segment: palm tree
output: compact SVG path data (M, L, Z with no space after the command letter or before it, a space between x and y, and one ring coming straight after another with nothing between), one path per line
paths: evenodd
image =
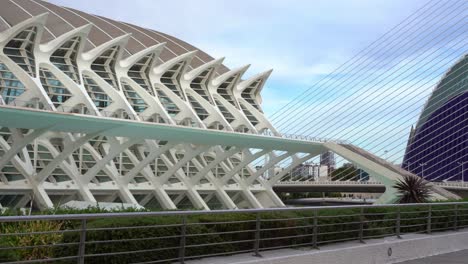
M428 201L431 193L431 187L428 181L420 177L411 175L405 175L403 178L398 180L393 187L396 189L399 194L399 203L423 203Z

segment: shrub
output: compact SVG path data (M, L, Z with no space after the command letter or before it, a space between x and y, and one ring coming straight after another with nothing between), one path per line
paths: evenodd
M52 246L47 246L60 243L62 240L62 233L54 233L61 229L63 222L59 221L30 221L26 222L4 223L0 224L0 234L3 234L0 238L0 244L2 248L15 247L15 249L9 250L0 250L0 261L24 260L43 259L52 258L54 250ZM34 234L34 232L51 232L49 233L40 233Z
M178 258L180 241L181 227L181 217L147 217L106 219L90 220L87 225L88 231L86 237L86 255L95 255L85 258L86 263L96 264L107 263L123 263L152 261L164 259L173 259ZM186 241L187 245L213 244L209 247L187 248L186 253L189 255L195 252L199 255L232 251L229 245L216 245L223 241L219 236L195 236L200 234L211 233L214 231L202 225L189 225L186 231L187 236ZM66 233L63 239L65 243L79 242L79 233ZM77 247L70 247L66 250L57 251L55 255L66 256L74 255L78 251ZM112 253L108 255L98 256L98 254Z
M424 203L428 201L431 195L431 187L428 181L420 177L411 175L405 175L403 179L397 181L394 187L397 191L399 195L399 203Z
M86 244L85 249L86 257L85 262L91 264L148 262L171 259L176 260L179 256L179 252L182 216L160 216L152 217L108 218L87 220ZM364 227L364 238L388 236L395 234L396 214L400 209L401 221L401 233L418 232L426 232L429 205L415 207L347 209L325 208L318 210L318 244L324 244L339 241L358 239L360 224ZM61 221L37 221L0 224L0 258L0 262L9 261L58 258L77 255L81 224L79 220ZM197 214L186 217L186 249L185 254L187 259L208 255L225 254L253 250L256 231L256 213L236 213ZM261 221L260 249L305 246L312 245L313 235L314 212L308 210L259 213ZM456 218L452 205L439 205L435 202L432 208L432 216L431 227L434 231L454 228L455 219L459 227L468 225L468 205L458 205L459 212ZM53 233L38 234L37 232L53 231L66 230L63 234ZM54 261L55 264L76 263L76 259L68 261ZM27 247L44 245L51 244L56 246L32 249ZM4 234L25 233L35 232L37 234L6 236ZM80 213L80 210L63 211L59 213ZM88 208L85 212L95 212L99 209ZM1 250L5 247L16 247L10 250ZM360 215L361 210L366 214L362 219Z

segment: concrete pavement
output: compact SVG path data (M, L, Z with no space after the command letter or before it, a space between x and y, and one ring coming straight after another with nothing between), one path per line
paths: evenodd
M402 262L398 263L399 264L464 264L468 263L468 250L462 250L460 251L438 255L419 259Z

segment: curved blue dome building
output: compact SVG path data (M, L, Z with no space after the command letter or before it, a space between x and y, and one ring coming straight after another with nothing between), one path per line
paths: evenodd
M427 102L415 127L411 131L403 163L403 168L429 180L434 181L459 181L461 180L468 181L468 76L467 72L468 68L468 55L466 54L453 66L452 66L437 85Z

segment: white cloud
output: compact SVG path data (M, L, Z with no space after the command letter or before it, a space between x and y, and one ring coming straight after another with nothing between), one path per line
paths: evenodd
M360 46L373 39L386 28L395 23L403 16L424 0L414 1L410 4L403 0L392 1L378 0L339 0L329 1L321 0L313 1L303 0L281 1L262 0L252 1L248 0L230 1L204 0L200 1L182 0L169 1L133 0L130 6L128 0L114 0L110 6L106 1L83 0L79 1L52 0L54 2L104 16L154 29L180 38L216 57L226 57L226 64L231 67L253 64L247 74L252 74L272 68L274 69L272 80L284 81L289 80L292 85L309 83L317 75L322 75L329 72L352 55Z

